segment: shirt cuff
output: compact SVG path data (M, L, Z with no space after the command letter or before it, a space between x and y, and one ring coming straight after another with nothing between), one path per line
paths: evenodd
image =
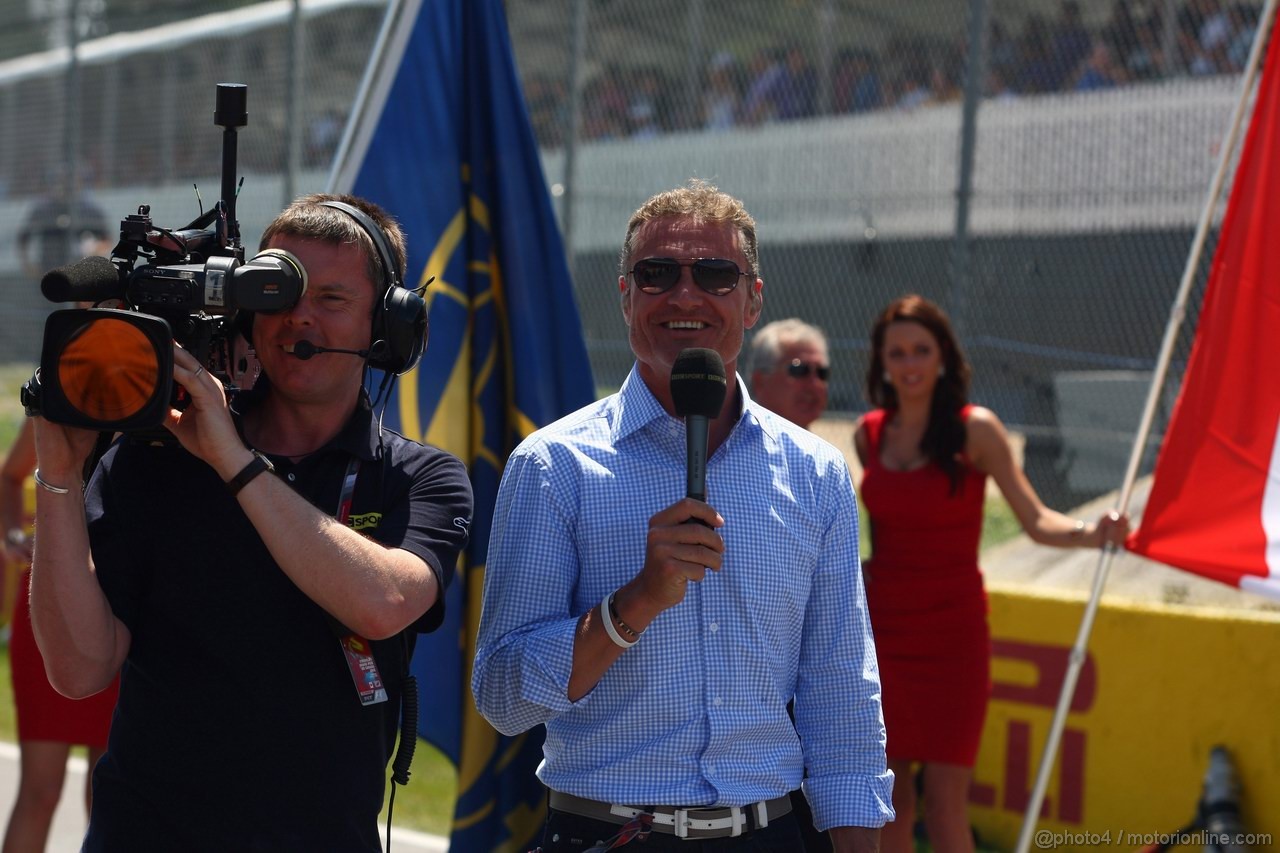
M814 817L814 827L823 833L832 827L847 826L878 828L895 818L892 802L894 774L887 769L880 775L844 775L806 778L802 784Z

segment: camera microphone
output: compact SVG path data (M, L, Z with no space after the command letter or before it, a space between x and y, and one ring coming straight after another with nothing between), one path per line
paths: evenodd
M324 347L318 346L306 340L301 340L294 344L284 346L285 351L302 360L307 360L318 354L327 353L334 353L355 355L366 359L378 347L377 342L372 349L354 350Z
M41 291L45 298L52 302L98 302L118 296L121 288L120 275L116 267L109 259L99 256L90 256L46 272L41 281Z

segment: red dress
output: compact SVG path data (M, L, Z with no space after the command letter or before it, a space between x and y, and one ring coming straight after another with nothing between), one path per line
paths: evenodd
M118 690L118 677L106 690L82 700L69 699L56 692L48 682L40 652L36 645L31 625L29 609L29 590L30 572L26 571L18 583L18 597L14 608L10 646L11 670L17 716L18 737L20 741L53 741L101 749L106 747L109 728Z
M889 759L974 766L990 691L990 647L986 597L976 557L982 528L986 476L966 464L959 490L952 496L950 479L935 463L910 471L890 471L880 462L882 429L891 412L876 409L864 417L869 450L861 492L871 523L873 556L865 563L866 591L881 675ZM972 407L966 405L961 417L967 420Z

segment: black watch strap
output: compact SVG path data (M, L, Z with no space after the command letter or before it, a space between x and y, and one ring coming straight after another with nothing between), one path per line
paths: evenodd
M236 495L250 482L259 475L265 472L274 472L274 466L263 454L255 450L253 459L235 476L225 483L231 495Z

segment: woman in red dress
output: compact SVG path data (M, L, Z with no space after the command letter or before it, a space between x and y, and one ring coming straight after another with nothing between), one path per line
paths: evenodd
M31 551L23 515L23 487L36 462L31 420L26 420L0 471L0 529L7 531L0 570L22 571L14 604L9 653L16 711L20 757L20 775L18 791L4 835L2 853L23 853L45 849L53 817L64 783L68 756L72 744L87 744L89 771L86 778L85 799L88 807L93 766L105 750L110 722L116 699L118 679L108 690L79 701L61 696L49 685L31 627L28 598Z
M1107 542L1122 544L1129 521L1114 512L1089 525L1044 506L1017 463L1004 425L992 411L967 403L970 369L941 308L914 294L890 303L874 325L866 391L875 409L857 421L854 444L865 473L860 491L870 519L872 557L864 563L867 596L881 674L889 767L895 774L893 802L897 817L881 834L885 853L912 852L916 805L915 773L918 766L923 778L925 822L932 848L939 853L974 850L967 814L967 794L990 693L990 643L985 592L977 560L987 476L994 479L1026 533L1037 543L1059 547L1100 547Z

